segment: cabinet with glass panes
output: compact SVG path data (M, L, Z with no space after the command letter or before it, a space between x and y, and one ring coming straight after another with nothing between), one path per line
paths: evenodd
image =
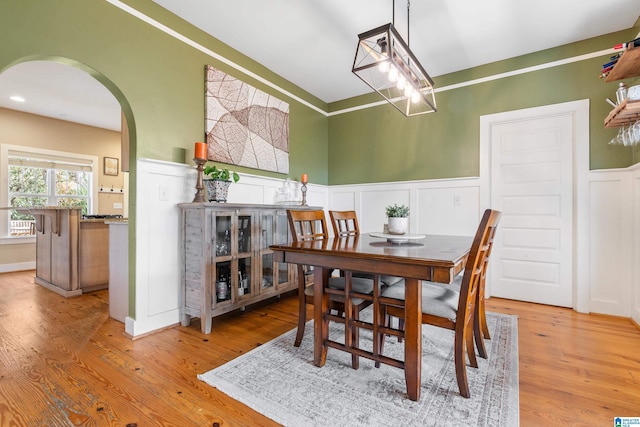
M201 317L201 329L203 333L211 333L213 317L237 309L243 309L248 305L297 288L295 266L274 261L269 245L290 241L286 210L279 206L261 205L205 203L187 203L178 205L182 211L182 249L183 263L181 295L181 325L188 326L193 317ZM288 206L287 209L309 209L295 206Z

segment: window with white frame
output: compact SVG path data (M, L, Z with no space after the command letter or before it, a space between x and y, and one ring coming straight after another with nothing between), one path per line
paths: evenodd
M7 197L6 202L8 207L53 206L80 207L83 214L91 213L93 197L93 172L97 157L44 150L35 150L24 147L13 147L4 150L3 162L7 172L6 179ZM18 210L9 210L7 215L6 230L3 235L11 237L35 235L34 217L27 212Z

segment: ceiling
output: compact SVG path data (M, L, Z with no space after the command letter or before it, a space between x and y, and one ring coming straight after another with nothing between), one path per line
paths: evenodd
M324 101L332 102L371 92L370 88L351 72L358 34L392 21L393 0L153 0L167 9ZM583 0L487 0L483 1L455 0L415 0L410 4L409 37L410 47L429 74L433 77L633 27L640 14L640 0L587 1ZM34 62L17 65L0 74L0 107L9 108L110 129L120 129L120 110L116 99L95 80L83 72L61 64ZM403 37L407 36L407 3L400 0L395 3L395 26ZM19 105L8 99L12 95L21 95L28 100Z
M100 83L87 73L71 66L49 61L31 61L18 64L6 70L0 74L0 107L6 108L112 130L121 131L121 117L119 101ZM21 103L11 100L12 96L21 96L25 101Z

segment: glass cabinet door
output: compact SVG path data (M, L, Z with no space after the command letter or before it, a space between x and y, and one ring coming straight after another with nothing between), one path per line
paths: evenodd
M212 242L215 248L215 257L230 256L232 249L231 247L232 243L231 236L232 217L229 215L215 215L214 220L214 227L215 231L214 236L214 242Z
M232 248L232 215L224 213L217 213L212 216L213 222L213 230L212 253L214 253L214 258L212 263L215 267L212 277L215 282L215 286L213 292L214 305L226 302L231 300L232 264L231 260Z
M261 269L260 288L261 292L267 291L273 289L274 279L274 275L273 266L274 268L273 256L269 247L269 246L273 244L274 232L274 213L269 211L260 213L260 243L261 265Z
M231 300L231 261L225 261L223 262L216 262L216 270L215 295L215 299L216 303L220 303Z
M239 300L250 297L254 292L253 287L255 273L253 267L252 259L254 250L252 243L252 235L254 219L254 212L240 211L236 217L235 231L236 235L234 251L234 258L235 260L233 273L237 300Z
M274 241L276 244L281 243L286 243L290 241L289 235L290 237L289 226L286 211L278 211L275 216L276 226L274 237ZM289 268L290 268L289 264L278 262L276 264L277 278L276 282L278 287L288 285L290 279Z
M237 292L238 298L241 299L252 295L252 257L243 257L238 259L238 271Z
M252 215L238 215L238 237L237 241L238 243L238 254L243 254L252 252L251 238L252 226Z

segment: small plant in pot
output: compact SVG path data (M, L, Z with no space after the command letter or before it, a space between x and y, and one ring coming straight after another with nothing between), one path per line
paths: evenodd
M219 168L214 165L209 165L204 168L203 172L207 177L204 181L209 201L226 202L227 199L228 189L232 181L234 182L238 182L240 178L239 174L235 171L231 171L227 168Z
M408 230L409 207L404 205L400 205L394 204L395 205L390 205L385 208L388 219L388 230L389 234L398 234L396 235L406 234Z

